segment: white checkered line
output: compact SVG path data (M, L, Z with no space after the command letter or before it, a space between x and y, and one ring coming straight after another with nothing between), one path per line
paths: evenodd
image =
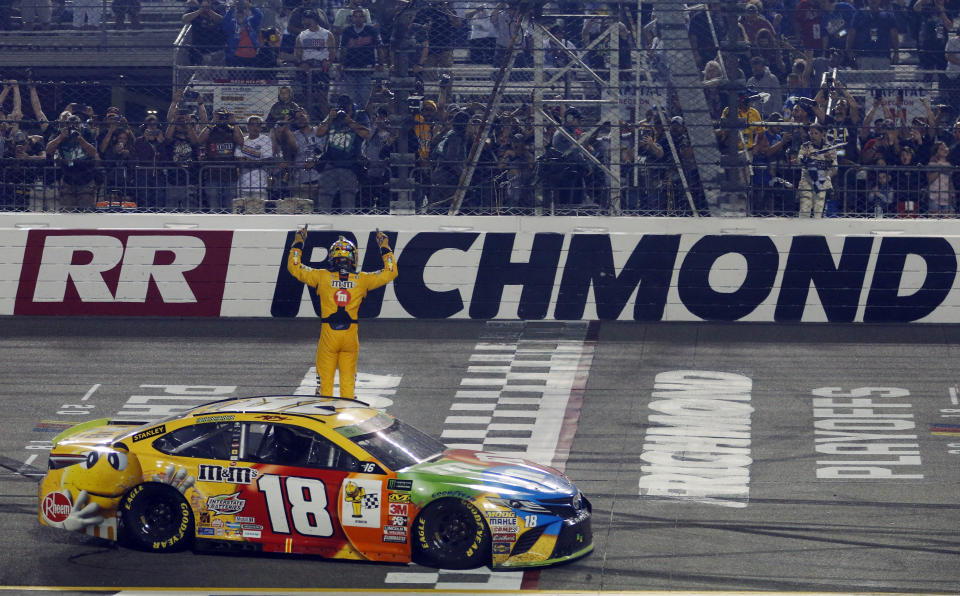
M555 457L569 401L583 366L592 360L593 344L586 343L587 323L529 322L488 323L488 332L501 339L507 336L511 341L481 341L476 345L468 366L467 377L462 379L440 435L447 447L491 451L526 458L562 469L565 459ZM523 572L492 572L485 567L466 572L476 576L476 581L464 581L464 571L389 572L385 580L387 584L430 586L436 590L492 590L519 591L523 580Z

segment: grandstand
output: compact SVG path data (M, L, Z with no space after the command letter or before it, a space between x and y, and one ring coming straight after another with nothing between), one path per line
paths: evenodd
M138 28L115 24L112 3L103 3L93 25L77 30L69 14L82 6L70 0L36 31L37 15L12 14L0 44L0 70L17 85L5 85L0 209L184 211L539 214L598 213L621 215L818 217L955 217L960 134L953 135L958 95L951 74L960 71L960 36L955 36L951 9L940 0L865 0L861 4L748 0L683 5L665 1L540 2L305 0L236 1L237 6L168 0L141 0ZM54 122L71 103L82 123L75 147L64 123L38 123L33 97L46 118ZM351 136L349 153L330 151L331 130ZM63 148L71 148L84 172L73 185ZM250 116L265 120L260 142L247 128ZM117 106L123 121L110 124L105 118L109 106ZM349 107L350 128L337 119L337 107ZM812 139L809 131L813 122L822 124L822 139ZM277 101L283 87L291 89L292 104ZM303 128L292 117L301 108L307 119Z

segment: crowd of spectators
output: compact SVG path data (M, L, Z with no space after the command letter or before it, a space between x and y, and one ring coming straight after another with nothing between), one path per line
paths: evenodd
M0 132L3 148L5 204L25 207L56 192L58 208L91 208L98 203L150 209L260 212L266 210L371 211L388 209L399 168L389 157L405 149L416 157L409 172L418 209L446 211L472 154L478 156L463 198L465 208L514 212L532 208L538 189L548 205L607 208L611 199L607 167L613 127L590 110L564 106L562 94L553 97L538 148L530 97L490 115L483 104L454 101L454 50L459 62L494 67L504 64L515 43L514 68L530 67L534 51L543 51L545 69L561 68L571 62L569 51L590 47L583 60L599 72L614 62L601 36L613 23L620 35L618 63L625 76L639 56L654 75L662 65L663 44L656 20L627 5L618 12L581 2L547 2L547 9L563 16L545 22L550 33L536 49L530 19L519 18L520 2L418 0L287 0L271 2L187 0L182 21L191 25L190 60L193 64L237 66L259 79L264 69L290 66L298 74L263 115L242 122L226 111L213 112L190 88L177 90L167 112L131 124L113 107L101 119L89 105L69 104L52 124L45 119L35 88L28 85L31 114L25 114L19 84L4 84L0 106L10 116ZM864 0L854 3L825 0L748 0L742 14L729 14L718 1L690 12L688 33L721 148L734 133L737 147L752 165L744 174L752 214L818 216L841 212L874 215L954 215L960 181L960 119L952 106L960 106L960 37L953 26L960 4L952 0ZM704 200L689 135L676 89L663 107L620 117L620 208L635 213L689 213ZM929 93L920 98L924 113L907 116L904 97L891 85L893 69L907 53L908 46ZM401 71L416 76L419 87L410 93L419 103L401 105L388 80ZM739 132L718 126L730 104L749 125ZM853 70L869 72L874 93L846 83ZM732 34L748 51L721 55L717 42ZM722 81L739 78L747 81L734 99ZM621 77L622 93L635 91L630 75ZM396 115L409 113L412 123L401 122ZM424 94L424 82L437 92Z

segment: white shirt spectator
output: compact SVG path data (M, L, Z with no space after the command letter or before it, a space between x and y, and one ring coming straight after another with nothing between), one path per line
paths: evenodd
M235 149L235 157L247 160L254 160L259 161L271 159L274 155L272 141L268 135L260 134L257 138L251 139L249 135L245 136L243 144ZM268 175L265 169L243 167L238 182L239 196L259 196L265 199Z
M299 34L298 39L303 49L302 60L306 61L313 60L317 61L330 60L330 49L327 44L331 33L320 26L316 32L306 29Z

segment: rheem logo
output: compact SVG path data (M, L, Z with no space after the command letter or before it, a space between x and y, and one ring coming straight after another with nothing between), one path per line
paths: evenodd
M185 232L160 230L128 231L79 230L69 231L30 230L15 304L15 315L114 315L137 316L219 316L232 240L232 231Z

